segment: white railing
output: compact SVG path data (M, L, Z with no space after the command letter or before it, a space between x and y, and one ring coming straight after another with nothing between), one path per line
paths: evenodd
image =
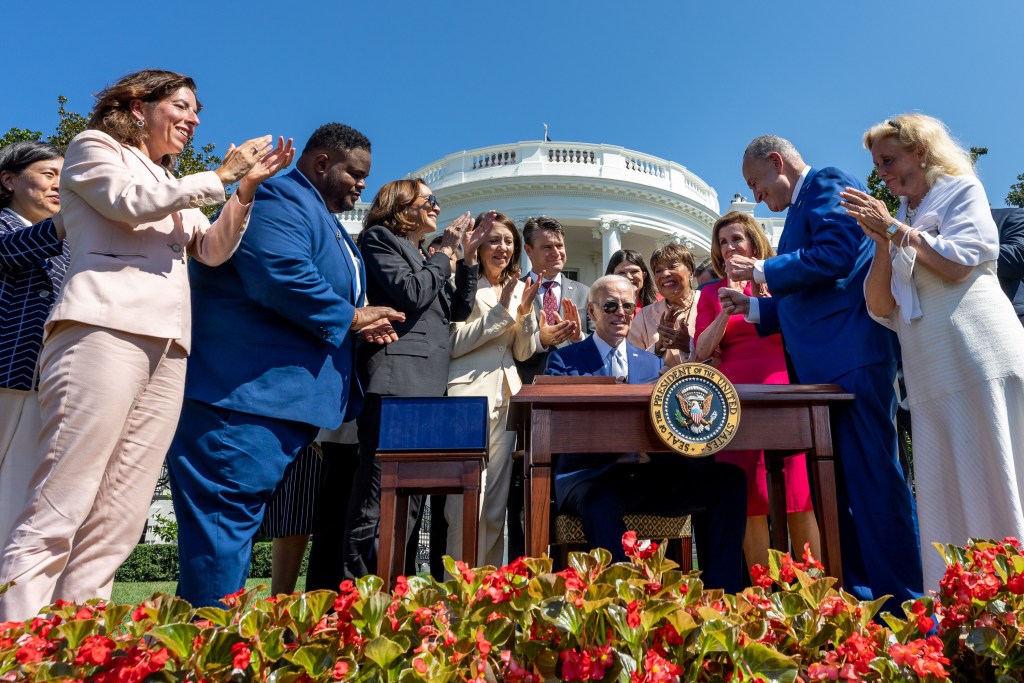
M566 176L604 178L649 186L693 199L718 212L718 194L698 176L680 164L638 152L611 145L581 143L526 141L513 144L488 147L454 153L423 167L406 177L423 177L435 190L495 178L538 176Z

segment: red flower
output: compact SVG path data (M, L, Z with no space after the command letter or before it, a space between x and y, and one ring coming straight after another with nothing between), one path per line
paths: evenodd
M485 657L490 653L492 647L490 642L486 640L482 629L478 629L476 633L476 647L480 654Z
M395 596L404 597L409 593L409 587L407 578L404 576L399 576L396 580L396 584L393 592Z
M766 589L770 588L772 585L772 580L768 568L759 564L755 564L750 568L751 580L754 585Z
M334 608L338 615L339 620L346 623L351 621L352 616L350 610L353 604L359 599L360 595L353 581L349 580L345 580L339 586L339 594L335 601Z
M635 531L630 530L625 532L622 538L622 544L624 552L628 557L641 561L650 558L658 550L658 544L650 541L638 541Z
M1008 578L1006 585L1008 591L1016 595L1024 594L1024 574L1016 574Z
M463 561L456 561L455 566L464 581L471 584L475 579L475 574L471 568Z
M21 641L21 645L16 652L16 659L20 664L24 664L41 661L48 647L48 641L43 637L35 635L28 635Z
M333 674L333 678L336 680L342 680L347 676L349 669L349 665L347 661L340 660L335 663Z
M565 581L565 589L568 591L583 591L587 587L578 571L573 567L568 567L560 572L556 572L556 575L562 577Z
M116 643L108 637L97 635L85 637L74 660L76 664L104 665L110 660L111 652L116 649Z
M839 596L828 596L822 600L817 611L823 616L830 617L839 615L843 613L847 610L847 604L843 598Z
M923 679L931 676L939 678L947 678L947 673L943 665L949 665L949 660L943 654L942 641L936 636L931 636L926 639L919 639L903 644L895 644L890 647L888 652L898 666L910 666L918 677Z
M248 642L240 642L234 644L231 648L233 659L233 666L235 669L244 670L248 667L251 659L251 651Z
M238 599L245 591L244 587L237 591L224 596L220 601L224 604L229 607L233 607L238 605Z
M627 605L627 625L632 628L636 628L641 625L640 605L640 601L634 600Z
M673 683L678 680L682 670L680 666L666 659L653 650L648 650L643 661L643 666L631 674L631 683Z
M415 669L418 673L422 675L426 674L428 667L427 663L425 661L422 657L418 657L413 660L413 665Z
M87 606L82 606L76 613L72 619L76 621L89 619L93 617L94 613L92 609Z

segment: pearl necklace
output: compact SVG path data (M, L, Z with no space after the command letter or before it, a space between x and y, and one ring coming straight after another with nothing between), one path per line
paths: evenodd
M911 209L908 203L906 209L905 214L908 224L912 225L918 211L920 207L920 204L917 208Z

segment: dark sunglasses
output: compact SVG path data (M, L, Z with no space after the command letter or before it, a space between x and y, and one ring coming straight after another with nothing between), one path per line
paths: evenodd
M635 302L607 301L601 305L603 311L608 314L613 314L621 307L624 313L628 314L632 314L636 307Z
M430 208L433 209L439 207L439 202L434 194L431 194L425 197Z

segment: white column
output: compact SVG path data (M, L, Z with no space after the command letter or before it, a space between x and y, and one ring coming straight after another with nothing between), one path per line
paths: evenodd
M602 240L602 262L599 267L602 272L606 268L611 256L622 248L622 235L630 230L630 224L616 220L608 220L602 219L599 224L598 228L594 230L594 237L600 237Z
M531 271L532 265L530 260L526 253L525 244L524 240L522 251L520 257L520 267L524 278ZM526 218L522 217L511 217L517 228L521 238L524 226L525 226Z

